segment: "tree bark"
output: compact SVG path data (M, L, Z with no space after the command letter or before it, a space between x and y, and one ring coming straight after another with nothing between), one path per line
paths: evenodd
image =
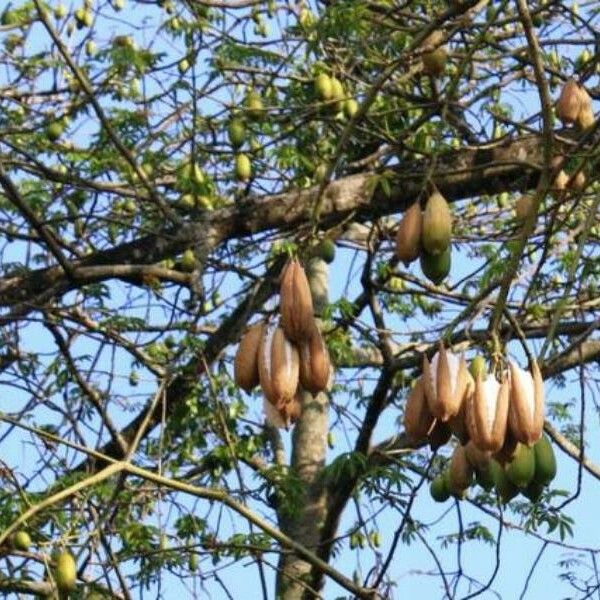
M304 391L303 396L303 412L300 420L296 423L292 438L292 452L290 467L302 484L303 496L295 502L297 511L292 514L280 513L279 518L282 531L317 554L326 508L326 488L321 475L326 462L327 446L326 442L329 425L329 400L326 393L320 393L314 396ZM277 583L277 598L284 600L299 600L316 597L318 591L311 580L312 565L295 554L286 553L281 555ZM328 302L328 267L321 259L313 259L308 266L307 274L311 288L316 315L320 315ZM317 587L322 587L323 579L319 578Z

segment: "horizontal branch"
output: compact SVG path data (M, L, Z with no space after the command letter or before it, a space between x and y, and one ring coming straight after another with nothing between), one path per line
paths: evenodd
M270 230L289 231L311 222L314 208L319 198L319 186L249 198L232 206L205 213L191 223L167 227L157 233L145 236L107 250L97 252L81 260L70 263L70 278L58 266L30 271L23 275L0 278L0 306L20 306L16 311L35 309L35 297L51 289L52 297L57 297L88 282L90 275L82 267L124 264L151 264L176 255L189 247L200 245L209 253L227 241ZM510 190L526 190L534 187L538 177L540 161L540 136L530 135L492 147L455 150L440 155L433 182L450 202ZM426 179L429 161L424 159L391 167L384 174L362 173L340 178L327 186L319 206L319 224L326 229L348 220L366 221L403 211L426 192ZM377 185L383 176L390 186ZM107 271L106 278L117 275ZM389 187L389 194L383 190Z

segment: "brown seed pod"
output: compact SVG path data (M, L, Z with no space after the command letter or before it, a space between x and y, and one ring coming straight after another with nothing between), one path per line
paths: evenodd
M541 438L543 430L544 418L544 386L540 371L536 361L531 363L531 372L527 372L518 367L514 362L510 361L510 390L509 425L513 435L517 441L531 446Z
M567 173L562 169L561 169L556 176L553 183L553 189L556 190L561 191L566 189L569 182L569 177Z
M328 351L318 327L315 325L312 333L309 339L299 344L299 360L300 358L299 373L300 383L303 388L311 393L315 394L326 389L328 384L331 371L331 364Z
M592 100L586 89L582 86L580 89L581 103L581 107L576 122L579 129L584 132L593 127L596 121L592 105Z
M517 220L521 221L525 221L529 214L532 212L534 199L531 195L523 195L518 200L515 205L515 211Z
M517 449L518 443L509 427L507 428L504 443L501 449L497 452L493 454L493 458L499 463L503 466L510 462L514 457Z
M570 178L568 185L569 189L580 191L584 190L586 186L586 177L583 171L579 170L575 175Z
M565 124L574 123L577 119L581 109L583 98L579 84L574 79L569 79L564 85L556 104L556 113L560 120Z
M467 424L467 397L472 394L465 394L458 413L448 419L448 424L452 432L459 440L461 444L466 445L470 438L470 433ZM471 378L469 373L467 378Z
M419 443L427 439L435 424L435 420L429 409L424 393L422 379L419 378L410 392L406 404L404 416L404 424L406 433L413 442Z
M407 210L399 224L396 236L396 256L407 266L419 257L421 241L423 216L418 200Z
M445 199L439 192L435 191L428 199L426 204L422 222L422 230L421 243L423 248L430 254L436 255L441 254L450 246L452 233L452 215L448 204Z
M473 439L464 446L466 458L471 466L477 471L487 471L490 465L490 461L492 457L491 453L480 449L474 444Z
M265 328L259 347L258 363L260 383L265 396L270 403L279 409L284 404L291 401L294 397L298 386L299 378L299 358L297 349L285 336L282 327L271 325Z
M260 342L263 335L264 327L264 323L260 322L248 327L240 341L234 363L234 379L236 384L249 393L259 383L258 354Z
M439 420L436 420L433 427L428 435L430 448L434 451L444 445L450 440L452 433L449 425Z
M282 405L281 409L278 409L265 399L263 399L263 412L268 423L275 427L288 430L300 417L302 412L301 395L299 392L292 400Z
M303 268L297 259L291 259L284 268L281 279L280 298L281 325L287 337L294 342L299 343L309 339L315 325L314 320L314 311L311 293L307 277Z
M302 410L303 407L302 402L302 391L298 390L296 394L292 400L288 403L287 403L280 409L280 413L284 421L288 424L288 428L301 418Z
M500 383L496 380L495 376L490 374L484 380L479 373L475 383L475 392L467 399L467 422L472 443L482 451L496 452L500 451L505 442L509 405L509 384L506 378Z
M446 421L459 412L468 389L469 381L468 369L464 357L460 357L445 349L442 343L440 342L438 351L430 363L425 355L423 359L423 382L425 394L431 413L438 419Z
M473 482L474 470L468 460L464 446L457 445L452 456L449 469L448 481L451 492L456 496L463 497L466 491Z

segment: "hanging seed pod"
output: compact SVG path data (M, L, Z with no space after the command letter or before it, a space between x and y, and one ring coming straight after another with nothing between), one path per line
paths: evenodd
M288 425L287 429L301 418L303 405L302 402L302 391L299 389L294 397L290 402L285 404L280 410L280 413L284 421L289 424Z
M436 285L439 285L448 275L451 269L451 260L452 250L450 245L446 250L440 254L435 255L429 253L422 249L420 255L420 264L422 272L430 281Z
M293 259L288 262L282 274L280 293L280 302L281 324L287 337L294 342L298 343L309 340L315 326L313 303L309 284L304 270L297 259Z
M544 486L549 484L555 478L557 471L557 466L556 459L552 445L547 436L543 435L539 441L534 445L535 461L535 470L534 479L536 483Z
M318 327L315 325L312 334L308 340L299 344L299 373L300 383L303 388L311 393L315 394L326 389L328 384L331 371L331 364L328 351Z
M283 329L274 325L266 327L260 342L258 359L259 379L264 394L267 400L277 408L290 401L294 398L299 380L299 358L297 349L284 335Z
M467 460L476 471L483 471L488 469L490 461L492 457L491 453L480 449L474 444L473 439L464 446Z
M418 200L407 210L399 224L396 236L396 256L407 266L419 257L421 241L423 216Z
M450 209L446 200L437 190L428 199L424 210L422 225L422 235L421 242L423 247L427 253L435 255L441 254L450 246L452 233L452 217Z
M523 444L518 444L513 459L505 466L505 472L509 480L520 489L526 488L533 479L535 472L535 454L533 449Z
M491 468L492 457L490 452L482 451L475 446L472 440L469 443L465 445L465 452L468 462L474 468L476 481L485 491L490 491L494 486L494 482L492 474L492 466Z
M260 322L249 327L241 339L239 345L235 358L234 367L234 380L237 385L249 393L259 382L258 355L260 342L264 332L264 323Z
M503 446L498 452L494 453L493 457L499 464L503 466L512 460L515 454L518 443L511 431L509 427L507 427L506 434ZM509 402L510 405L510 399ZM510 413L510 407L509 410Z
M452 432L448 424L436 419L433 427L428 435L429 443L431 450L435 451L448 442L451 438Z
M469 382L467 365L464 357L460 357L445 349L441 341L438 350L430 364L425 354L423 360L423 382L425 395L431 412L434 416L444 422L458 413L467 392Z
M592 100L585 87L580 87L581 107L576 121L578 129L584 132L593 127L596 121L592 105Z
M439 76L444 72L447 61L448 55L446 48L440 45L443 40L444 36L443 32L436 30L429 35L423 42L423 47L437 46L434 50L423 53L422 57L423 67L423 72L434 77Z
M577 119L581 109L582 103L582 99L581 89L578 83L574 79L569 79L564 85L556 104L556 113L559 119L565 124L574 123Z
M429 409L424 393L422 379L418 378L409 395L406 404L404 416L404 424L406 433L414 443L419 443L427 439L435 424L435 420Z
M515 206L516 219L521 222L525 221L529 214L532 212L533 208L534 198L530 195L522 195L516 203Z
M553 189L556 190L561 191L566 189L569 182L569 177L567 173L562 169L561 169L556 176L553 183Z
M570 177L568 185L568 189L574 190L581 191L585 189L586 185L586 177L583 171L579 170L576 174Z
M299 390L292 400L282 405L279 409L273 405L267 400L263 398L263 411L267 422L275 427L288 430L300 417L302 412L302 402L301 393Z
M467 422L471 439L476 447L483 451L496 452L500 451L505 442L509 404L509 384L506 378L499 384L494 375L490 374L485 379L478 375L475 382L475 392L467 399Z
M451 493L458 497L463 497L473 481L474 471L467 459L465 448L461 445L457 445L452 456L450 464L448 482Z
M448 419L448 424L452 432L459 440L462 445L466 445L470 438L470 435L467 423L467 399L472 393L474 386L469 372L467 370L467 390L464 395L458 413Z
M536 361L532 361L531 372L525 371L517 366L514 362L510 360L510 395L509 424L514 437L521 443L531 446L541 438L544 421L544 386L540 371Z

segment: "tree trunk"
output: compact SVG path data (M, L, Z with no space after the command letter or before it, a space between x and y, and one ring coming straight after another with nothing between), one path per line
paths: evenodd
M329 400L327 394L321 393L314 396L305 392L303 396L303 411L302 416L295 426L292 438L292 453L290 467L303 484L304 495L298 502L298 511L292 516L285 514L280 514L280 526L286 534L316 553L326 509L325 487L320 476L325 465L327 447L326 443L329 424ZM294 554L286 553L281 555L277 583L277 598L283 600L299 600L315 597L316 590L311 586L311 565ZM316 315L320 315L328 302L328 267L321 259L313 259L308 266L307 274L311 288Z

